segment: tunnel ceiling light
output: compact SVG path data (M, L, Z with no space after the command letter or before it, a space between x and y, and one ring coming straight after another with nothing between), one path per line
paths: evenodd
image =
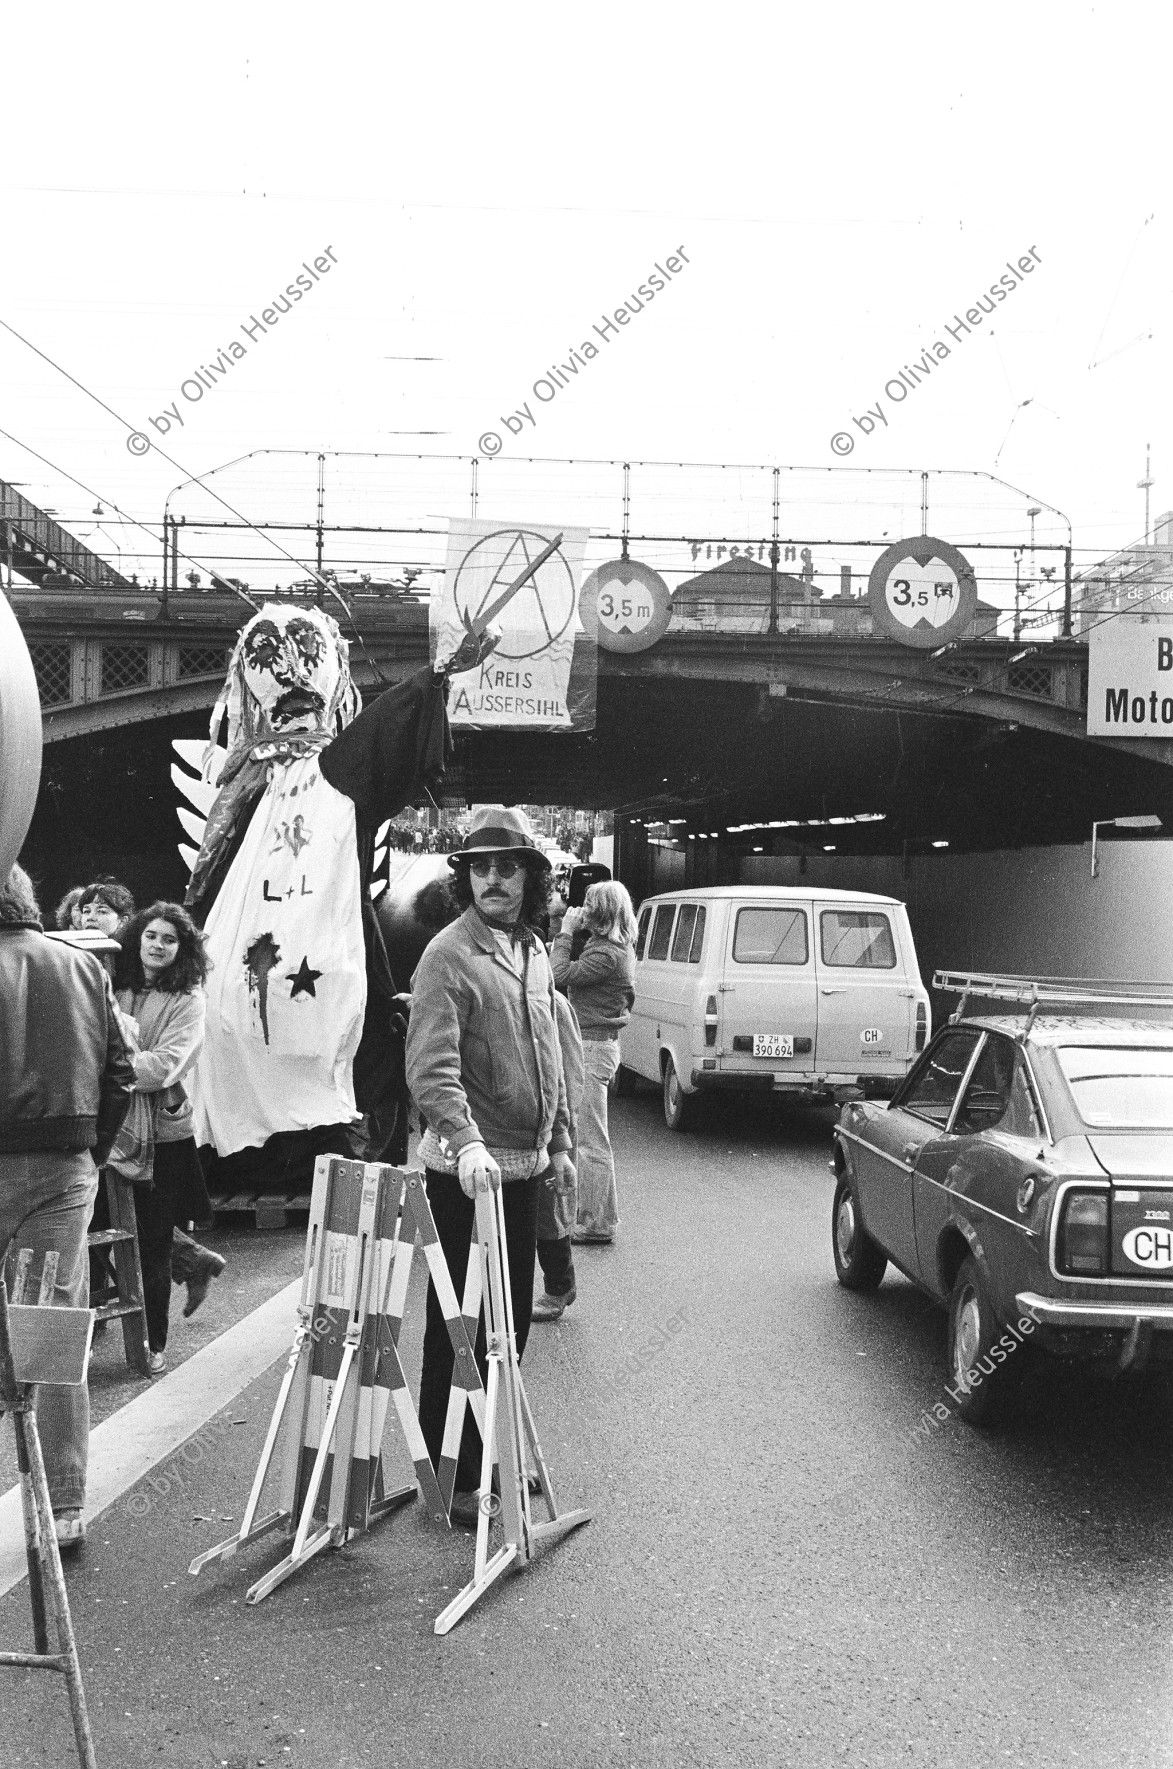
M933 848L938 849L948 848L949 844L948 840L933 840L931 844Z
M835 844L824 844L823 849L824 852L835 852L836 850Z

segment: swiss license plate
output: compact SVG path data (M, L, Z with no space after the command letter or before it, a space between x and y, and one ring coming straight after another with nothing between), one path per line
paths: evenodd
M780 1058L792 1058L794 1054L794 1040L792 1035L770 1034L755 1034L753 1036L753 1055L757 1057Z

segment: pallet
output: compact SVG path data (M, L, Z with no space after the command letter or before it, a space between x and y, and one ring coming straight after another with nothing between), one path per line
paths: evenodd
M229 1215L252 1215L257 1229L281 1229L292 1226L303 1228L308 1217L311 1204L311 1194L307 1192L291 1193L270 1193L249 1190L236 1193L213 1196L211 1201L217 1217Z

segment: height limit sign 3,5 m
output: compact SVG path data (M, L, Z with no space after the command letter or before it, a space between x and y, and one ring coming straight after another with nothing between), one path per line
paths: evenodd
M1173 739L1173 613L1125 613L1105 620L1092 628L1089 636L1088 735Z

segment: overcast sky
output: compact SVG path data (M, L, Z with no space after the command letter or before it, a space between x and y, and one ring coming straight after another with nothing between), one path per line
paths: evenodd
M1141 533L1145 442L1152 443L1155 513L1173 505L1173 237L1167 203L1169 28L1159 8L1032 5L719 7L227 6L10 9L5 23L3 320L83 384L86 393L1 329L2 428L54 466L0 435L0 473L84 532L93 502L57 469L154 524L177 481L263 449L307 450L306 457L261 455L213 481L251 521L312 514L315 451L422 451L471 457L489 430L503 443L484 480L509 485L513 514L527 516L525 456L776 464L820 469L793 482L804 523L857 534L874 485L858 473L827 476L836 432L853 439L848 467L978 470L1023 489L1024 499L994 491L969 533L1021 530L1028 501L1071 516L1080 563ZM394 462L334 469L334 511L383 521ZM620 333L600 341L592 329L681 247L687 262ZM240 330L329 246L334 263L265 334ZM1032 250L1034 267L969 335L944 329ZM600 351L541 404L533 382L588 338ZM428 515L467 514L464 469L429 481ZM948 347L899 403L884 385L939 340ZM253 582L294 575L277 554L237 541ZM93 536L99 551L145 547L150 576L155 545L113 524ZM196 403L180 385L223 351L224 372ZM739 532L705 482L704 532ZM127 450L128 425L158 445L140 459ZM185 419L165 436L149 422L172 406ZM528 404L533 419L516 438L502 420ZM880 401L872 433L855 423Z

